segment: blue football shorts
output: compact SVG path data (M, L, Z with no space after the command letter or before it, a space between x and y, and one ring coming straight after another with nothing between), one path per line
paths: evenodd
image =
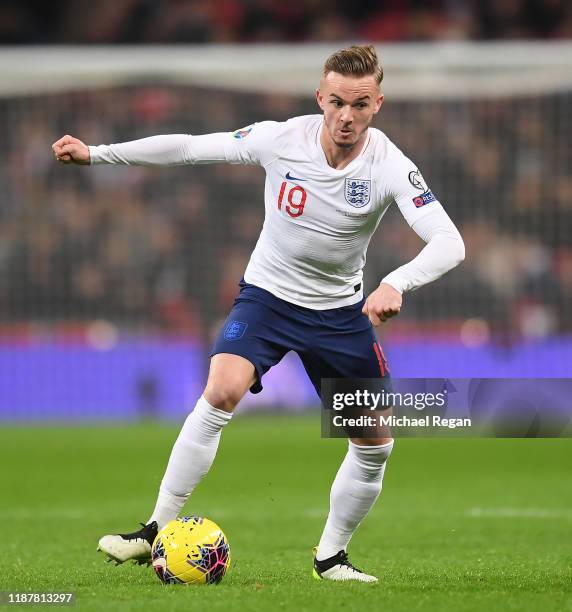
M211 354L228 353L242 356L254 365L258 379L249 391L256 394L262 390L262 377L270 368L279 363L286 353L293 350L298 354L311 381L320 396L321 378L384 378L389 382L390 376L387 362L368 318L362 312L364 299L354 305L326 310L313 310L284 301L264 289L247 283L243 280L240 284L240 291L215 343Z

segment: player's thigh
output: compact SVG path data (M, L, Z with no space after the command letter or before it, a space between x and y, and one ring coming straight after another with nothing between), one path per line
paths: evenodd
M216 339L211 352L213 358L219 355L232 355L244 359L254 367L254 378L250 389L252 393L259 393L262 389L262 377L270 368L279 363L286 353L292 348L289 344L287 330L283 329L287 322L281 314L279 300L264 290L250 285L244 285ZM228 377L233 372L227 368L216 367L216 382L225 385ZM238 371L242 373L244 369L251 375L251 369L245 366Z
M388 392L392 391L391 379L386 358L367 317L361 313L361 303L354 306L340 309L332 314L336 323L334 327L330 326L326 329L317 328L317 336L308 345L307 351L300 356L309 377L320 396L322 380L326 378L349 379L379 379L380 388ZM376 446L391 442L392 437L389 425L384 424L375 419L375 424L364 428L352 428L346 432L351 441L360 446ZM377 415L391 416L391 407L381 411L376 411ZM362 416L359 412L352 411L349 417ZM370 412L366 409L363 416L370 416Z
M321 380L327 378L360 379L366 378L387 380L388 390L390 385L390 375L388 365L381 348L372 331L360 329L354 333L344 334L331 333L326 337L322 336L300 356L306 371L317 392L321 397Z
M205 398L211 405L224 410L232 411L248 390L256 382L256 373L254 365L247 359L238 355L226 353L218 353L211 358L208 380L203 394Z

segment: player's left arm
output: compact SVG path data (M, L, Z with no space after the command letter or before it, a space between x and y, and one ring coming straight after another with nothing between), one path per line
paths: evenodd
M440 277L463 261L465 257L465 246L458 229L423 181L423 191L413 185L413 190L406 186L404 192L395 198L402 213L412 229L422 238L426 245L414 259L398 268L383 278L378 288L368 296L362 311L368 316L373 325L377 325L398 314L401 310L403 293L414 290ZM424 194L428 204L422 204ZM420 180L424 181L419 173Z

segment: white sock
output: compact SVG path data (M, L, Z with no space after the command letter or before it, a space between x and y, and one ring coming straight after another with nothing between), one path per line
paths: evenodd
M340 550L346 550L352 535L373 506L381 491L386 462L393 448L393 441L383 445L375 446L359 446L349 441L348 451L337 473L331 489L330 500L330 510L322 536L320 540L316 557L320 561L336 555Z
M181 509L196 486L209 470L215 458L223 426L230 421L232 414L214 407L207 402L205 398L201 396L192 412L187 418L173 447L165 474L161 483L155 508L152 515L147 522L156 521L160 530L167 522L177 517Z

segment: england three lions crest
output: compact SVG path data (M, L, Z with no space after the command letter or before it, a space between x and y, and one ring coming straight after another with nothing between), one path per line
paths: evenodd
M356 208L360 208L365 206L370 202L371 186L371 180L350 178L345 180L345 199L350 205Z

